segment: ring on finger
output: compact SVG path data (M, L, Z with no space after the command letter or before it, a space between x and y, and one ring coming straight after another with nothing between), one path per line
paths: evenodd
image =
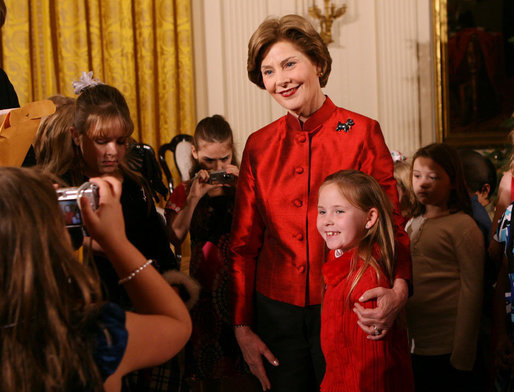
M373 334L374 336L378 336L381 335L382 331L383 330L379 328L375 325L373 325Z

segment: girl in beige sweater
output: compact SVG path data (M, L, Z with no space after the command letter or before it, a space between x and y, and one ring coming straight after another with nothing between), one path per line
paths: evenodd
M413 156L412 173L412 183L417 202L412 219L407 223L407 231L410 236L413 272L413 295L407 303L407 317L416 387L416 391L472 390L466 388L472 384L472 369L475 361L477 340L482 300L482 282L485 251L483 237L471 215L471 207L463 176L461 163L455 150L447 145L435 143L422 148Z

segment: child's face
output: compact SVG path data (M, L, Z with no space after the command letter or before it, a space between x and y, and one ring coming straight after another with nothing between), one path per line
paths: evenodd
M193 157L198 161L201 168L210 171L217 171L224 170L232 163L232 144L230 140L222 142L207 142L200 139L198 142L198 151L193 145L192 150Z
M119 126L104 127L101 135L90 131L82 135L74 135L74 140L80 147L84 161L86 165L86 176L91 177L100 176L106 174L112 174L117 172L119 164L122 160L126 152L127 146L127 133Z
M318 206L317 227L319 232L325 241L329 249L340 249L344 251L351 249L357 246L365 234L367 229L366 225L370 225L370 214L352 205L341 193L337 185L332 183L324 185L320 188Z
M451 181L444 168L430 158L424 157L417 157L413 164L413 171L412 184L415 195L419 202L426 206L434 206L442 208L448 208L448 204L452 187Z

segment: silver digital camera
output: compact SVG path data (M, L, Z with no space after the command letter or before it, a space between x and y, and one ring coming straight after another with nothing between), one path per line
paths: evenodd
M56 190L59 204L64 216L66 227L81 227L83 224L80 205L78 201L81 197L87 198L93 210L97 209L99 205L99 195L98 186L95 184L90 182L86 182L79 187L60 188Z
M234 185L236 181L236 176L225 171L214 171L209 174L209 183L212 184L223 184Z

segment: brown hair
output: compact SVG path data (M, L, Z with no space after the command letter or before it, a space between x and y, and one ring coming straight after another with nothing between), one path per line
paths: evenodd
M73 124L75 107L75 99L67 97L58 97L60 103L55 112L51 115L44 118L41 122L37 131L34 144L34 150L38 167L56 175L61 176L69 170L72 164L74 155L72 136L70 130Z
M126 137L130 137L134 130L134 126L126 100L119 90L112 86L104 84L97 84L85 88L81 92L76 101L73 125L78 134L82 135L86 135L91 138L102 137L107 129L114 127L118 127L123 130ZM69 172L69 180L73 186L79 186L84 180L84 163L79 146L74 144L74 159ZM119 167L121 173L126 176L139 183L143 183L139 175L129 168L125 159L120 162Z
M233 137L233 133L229 123L220 114L216 114L211 117L206 117L200 121L197 125L193 136L195 149L199 151L199 141L201 140L210 143L223 143L229 141L232 147L232 158L231 165L239 166L237 159ZM198 165L194 165L191 175L193 174L199 169Z
M59 94L48 97L50 98L47 99L50 100L55 104L56 108L58 108L62 105L67 104L72 102L74 103L76 99L76 98L69 97L62 95Z
M104 84L99 84L83 89L76 102L74 125L75 129L81 134L102 135L106 127L111 127L113 123L120 125L120 128L124 129L127 137L133 133L134 126L127 103L120 91L114 87Z
M63 215L57 203L57 197L50 177L35 169L8 167L0 167L0 250L0 360L2 364L0 371L0 391L45 391L68 390L102 390L102 382L93 355L101 293L97 278L91 270L77 261L65 229Z
M420 157L429 158L442 167L449 177L451 184L451 190L448 205L449 213L454 213L462 211L470 215L472 214L471 203L464 176L462 164L457 151L452 147L443 143L432 143L419 149L414 155L412 159L411 170L411 185L412 183L412 173L415 160ZM425 211L425 206L416 199L415 205L413 211L413 216L417 216L422 215Z
M308 57L312 63L320 67L321 73L319 79L321 87L325 87L331 71L331 66L332 60L328 49L319 34L308 20L301 16L297 15L287 15L280 18L273 18L267 19L259 26L250 39L248 46L248 53L247 68L249 80L264 90L264 85L261 70L261 63L271 46L277 42L282 41L288 41L295 45L298 49Z
M372 176L356 170L341 170L327 177L319 189L329 184L336 184L342 196L358 209L368 212L372 208L376 208L378 212L378 221L366 233L359 243L351 269L355 271L357 257L363 258L364 262L351 285L348 298L367 268L372 267L379 277L383 272L392 286L393 285L395 264L395 233L392 215L393 208L390 200L385 194L381 186ZM377 245L380 251L380 256L376 260L374 249Z

